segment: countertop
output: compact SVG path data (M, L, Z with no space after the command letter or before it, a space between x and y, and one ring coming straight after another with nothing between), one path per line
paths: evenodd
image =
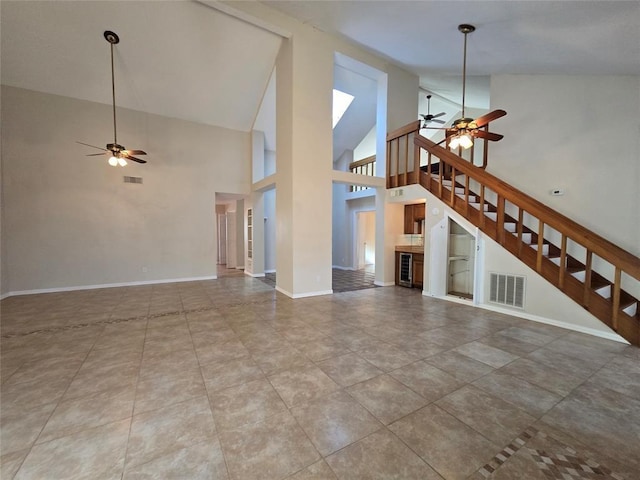
M424 254L424 246L412 245L396 245L395 250L395 251L399 252L408 253L420 254Z

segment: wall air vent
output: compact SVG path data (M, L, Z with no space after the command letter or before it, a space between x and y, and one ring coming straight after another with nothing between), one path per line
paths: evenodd
M489 301L493 303L520 308L524 308L525 277L513 275L496 273L490 272L490 297Z
M142 179L143 181L142 177L124 176L124 183L142 184L143 183Z

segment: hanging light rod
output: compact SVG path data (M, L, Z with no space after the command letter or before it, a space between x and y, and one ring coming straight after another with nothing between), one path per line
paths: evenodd
M113 115L114 137L114 146L118 145L117 142L116 114L115 93L115 85L114 64L113 45L118 44L120 40L118 35L114 32L108 30L103 33L104 37L110 45L111 72L112 90L112 107ZM127 164L126 160L120 158L115 154L109 159L109 163L113 166L119 163L122 167Z
M485 140L498 141L504 137L502 135L496 134L487 130L487 125L492 121L505 116L507 112L500 109L494 110L475 119L465 117L466 88L467 35L476 30L475 26L468 24L460 24L457 29L464 34L463 64L462 101L462 105L461 118L453 121L451 127L442 127L445 131L445 141L449 142L449 147L453 150L460 148L465 149L472 147L474 138L481 138ZM435 128L422 125L422 128Z
M465 109L466 87L466 71L467 49L467 35L475 31L475 26L468 24L462 24L458 26L458 30L464 34L463 64L463 78L462 101L462 117L465 118Z
M110 55L112 95L112 108L114 139L113 143L109 143L103 148L81 142L76 142L84 145L101 150L105 153L89 154L88 156L110 155L108 162L110 166L126 166L129 160L142 164L147 163L146 160L142 160L132 155L146 155L146 152L139 150L126 150L125 147L117 143L116 101L115 100L115 82L114 59L114 46L120 42L119 36L115 32L107 30L103 34L104 38L110 45Z

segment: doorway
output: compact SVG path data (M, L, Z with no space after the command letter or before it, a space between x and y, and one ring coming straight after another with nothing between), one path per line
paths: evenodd
M364 269L373 272L375 268L375 211L362 211L356 213L356 268L359 270Z
M217 265L226 265L227 261L227 221L225 213L217 213L217 226L218 252Z
M457 223L451 218L449 218L448 252L447 287L447 294L453 296L465 299L473 300L475 270L474 272L476 244L475 237Z

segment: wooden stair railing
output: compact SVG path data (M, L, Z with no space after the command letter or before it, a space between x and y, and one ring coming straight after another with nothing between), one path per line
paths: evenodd
M622 288L623 281L640 285L640 259L600 236L480 168L418 134L419 122L415 122L388 135L387 184L389 188L419 183L498 243L631 343L640 346L640 305L637 299ZM426 153L426 165L420 166L420 152L422 148ZM409 139L413 139L413 146L408 145Z

